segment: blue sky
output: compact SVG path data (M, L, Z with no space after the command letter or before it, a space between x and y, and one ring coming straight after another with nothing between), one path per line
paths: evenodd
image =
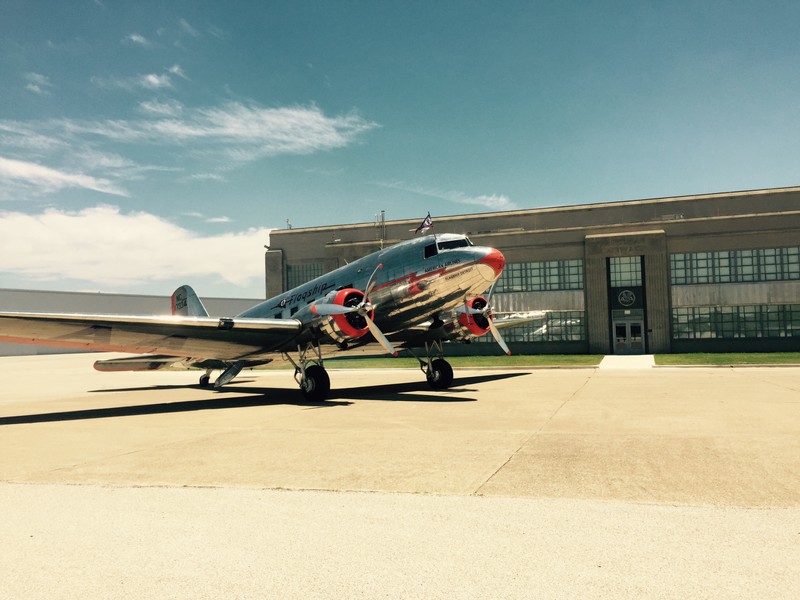
M288 2L147 2L3 0L0 17L0 287L113 291L168 294L180 283L192 283L203 296L263 296L263 249L270 229L291 223L296 227L371 221L383 209L391 219L481 212L796 185L800 153L800 2L714 2Z

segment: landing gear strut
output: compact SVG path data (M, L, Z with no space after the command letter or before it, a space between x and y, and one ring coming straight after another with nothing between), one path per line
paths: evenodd
M318 402L326 399L330 390L330 380L327 372L324 368L319 345L313 342L308 342L304 348L298 344L299 365L290 357L288 353L284 353L285 358L295 366L295 378L306 400L313 402ZM311 357L308 357L309 350L313 353Z
M249 364L245 361L237 361L233 363L226 363L226 367L216 380L213 385L214 388L218 389L233 380L241 371L244 367ZM199 379L199 385L202 387L211 387L211 375L214 370L213 368L209 368Z
M421 359L415 355L420 364L420 368L425 374L428 384L434 389L447 389L452 384L453 378L453 370L451 366L443 357L442 341L434 341L430 343L426 342L425 345L427 361Z

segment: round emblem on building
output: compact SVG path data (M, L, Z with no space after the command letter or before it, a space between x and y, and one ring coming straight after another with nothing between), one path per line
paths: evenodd
M618 298L619 304L623 306L628 307L634 304L636 300L636 297L633 291L629 290L624 290L618 294Z

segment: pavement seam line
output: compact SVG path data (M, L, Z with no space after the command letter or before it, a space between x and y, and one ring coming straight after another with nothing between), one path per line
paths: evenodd
M506 460L482 483L469 495L476 496L480 495L481 491L500 471L506 467L509 463L534 436L540 433L544 428L563 408L566 404L574 399L588 384L598 370L594 370L580 387L579 387L555 409L549 417L543 421L537 429L526 436L516 450L510 454Z
M758 376L757 380L765 385L773 386L781 389L785 389L794 392L800 392L800 389L796 388L792 386L786 385L766 380L765 380L763 376ZM739 374L744 375L744 373L734 370L735 373Z

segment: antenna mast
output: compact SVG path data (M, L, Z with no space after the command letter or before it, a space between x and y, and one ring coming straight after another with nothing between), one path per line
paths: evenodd
M380 216L376 215L376 232L378 236L379 240L380 250L384 249L384 244L386 236L385 217L385 210L380 210Z

